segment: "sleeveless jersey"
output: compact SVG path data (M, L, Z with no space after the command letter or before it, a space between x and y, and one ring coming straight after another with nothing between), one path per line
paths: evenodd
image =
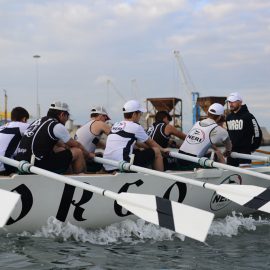
M92 120L90 121L78 129L75 134L74 139L81 143L87 151L91 152L95 152L96 146L100 140L101 134L100 135L96 135L91 132L91 125L97 120Z
M166 148L168 147L168 143L169 143L170 136L165 135L165 132L166 124L162 122L158 122L160 123L155 123L150 127L148 128L147 133L149 136L151 138L161 146L161 147Z
M210 138L210 134L212 130L218 126L215 122L205 126L202 126L200 121L196 123L188 133L183 143L180 148L180 150L186 153L191 154L195 156L200 157L204 156L204 155L210 147L212 143Z
M14 121L0 127L0 155L3 156L10 158L13 158L16 153L17 148L20 141L23 135L27 129L29 125L28 123ZM9 166L0 162L0 171L5 171L8 167Z
M60 123L56 119L45 116L33 122L29 127L22 138L20 143L18 147L18 152L16 158L18 160L25 160L30 162L32 154L34 154L37 160L41 160L50 154L53 150L54 145L56 144L59 139L54 135L53 130L55 126Z
M145 142L149 138L142 126L136 123L129 121L122 121L114 124L109 135L108 135L106 143L106 147L104 151L103 157L109 159L119 161L126 160L124 161L129 161L130 159L129 155L133 152L134 145L136 141ZM117 169L116 167L109 165L103 165L107 171Z

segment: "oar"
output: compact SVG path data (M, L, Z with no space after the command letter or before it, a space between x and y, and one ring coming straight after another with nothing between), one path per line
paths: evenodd
M98 163L110 165L114 166L118 168L122 171L130 171L139 172L164 178L193 185L212 190L216 191L220 195L245 207L248 207L253 209L260 210L265 212L270 213L270 202L269 204L270 196L270 190L266 188L250 185L237 185L225 184L217 185L196 180L191 179L176 175L170 174L163 172L153 170L134 165L120 160L120 162L97 157L93 160Z
M20 198L20 195L16 193L11 192L1 189L0 190L0 227L3 227L6 223L10 216L10 215L14 208L15 208L16 204Z
M214 217L214 214L200 209L175 202L152 195L145 194L125 193L121 193L119 194L109 190L105 190L101 188L72 179L72 178L61 175L36 167L25 161L21 161L21 162L4 157L0 157L0 161L9 165L16 167L21 171L34 173L40 175L71 185L72 185L109 198L118 201L116 202L137 216L149 222L156 224L200 241L205 241L208 231Z
M265 154L270 155L270 152L268 151L263 150L259 149L258 149L254 151L256 151L256 152Z
M232 158L238 158L250 160L264 161L265 163L269 163L270 161L270 157L261 156L249 154L238 153L236 152L232 152L231 155Z
M232 166L225 164L217 162L216 162L205 157L200 158L187 155L174 152L170 152L169 155L176 158L182 159L196 163L197 163L203 167L213 167L228 170L233 171L239 173L247 174L256 177L261 178L265 180L270 180L270 175L265 174L246 169L241 168Z

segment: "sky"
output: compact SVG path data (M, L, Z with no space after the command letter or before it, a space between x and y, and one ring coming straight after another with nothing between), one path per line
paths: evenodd
M266 126L270 132L269 105L270 93L270 0L116 0L0 0L0 110L4 109L4 88L7 92L9 110L16 106L24 106L34 118L37 114L37 92L41 110L41 115L45 115L51 102L58 100L68 103L73 120L77 124L83 124L88 120L91 107L97 105L105 106L113 121L121 120L123 103L130 99L137 99L144 103L146 98L159 97L175 97L183 99L184 121L184 131L191 127L191 90L199 92L201 96L226 96L232 92L238 91L261 126ZM178 51L188 73L190 85L194 85L194 89L188 89L182 80L179 65L173 51ZM40 54L38 59L32 57Z

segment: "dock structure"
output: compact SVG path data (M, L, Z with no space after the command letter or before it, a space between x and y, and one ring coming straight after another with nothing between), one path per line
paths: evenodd
M263 139L262 140L262 145L270 145L270 134L265 127L261 127Z
M196 110L196 121L198 121L206 118L208 109L213 103L219 103L223 105L225 105L226 97L222 96L209 96L205 97L198 97L197 99L196 106L200 109ZM226 115L228 111L228 106L225 110L225 115Z
M155 117L156 113L159 111L166 111L171 115L172 119L172 124L176 127L182 130L182 120L183 122L182 115L182 99L181 99L174 97L166 97L162 98L147 98L146 101L146 107L147 111L146 118L146 126L147 128L153 124Z

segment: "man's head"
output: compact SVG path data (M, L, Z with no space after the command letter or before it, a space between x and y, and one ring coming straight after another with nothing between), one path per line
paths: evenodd
M54 101L50 106L47 115L48 117L55 118L61 123L62 123L64 126L67 121L69 117L69 107L66 103L58 101Z
M232 93L228 96L228 97L226 101L227 102L229 103L230 110L233 112L238 112L240 109L242 105L242 101L243 101L241 96L238 92L234 92Z
M12 109L11 114L11 121L26 122L29 118L29 114L27 110L22 107L16 107Z
M109 117L107 112L103 106L96 106L92 108L90 112L90 116L91 118L105 122L108 120L111 120L110 117Z
M224 113L224 106L218 103L214 103L209 107L208 112L208 117L216 121L217 122L218 122L220 118L221 118Z
M166 111L158 111L155 116L155 120L157 123L162 122L167 123L165 124L169 124L169 123L172 119L171 115Z
M141 116L143 112L147 112L146 111L137 100L130 100L124 104L123 111L125 120L126 119L131 120L135 122L139 122Z

